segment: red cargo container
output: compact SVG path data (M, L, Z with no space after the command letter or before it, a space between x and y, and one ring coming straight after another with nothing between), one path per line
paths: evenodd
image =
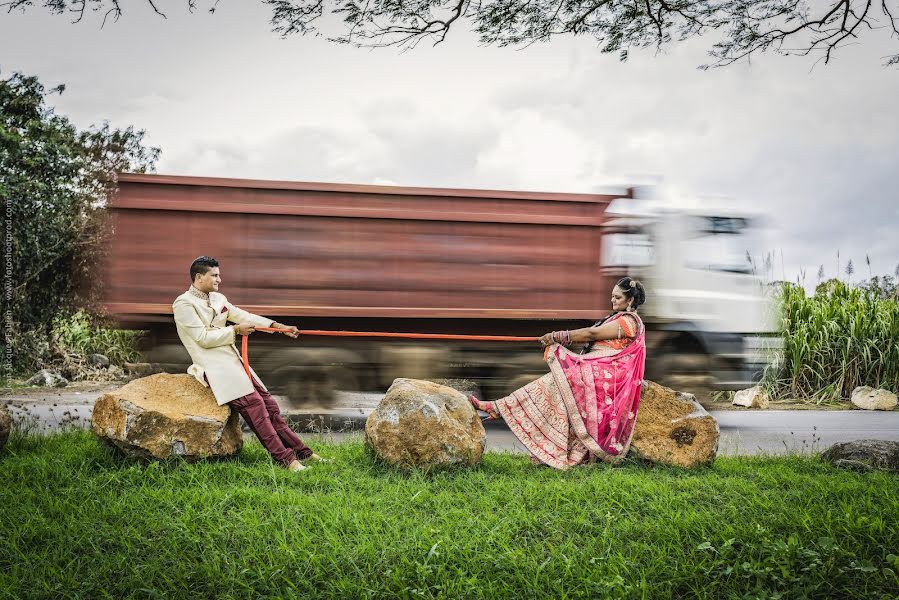
M106 308L128 326L152 329L157 351L175 338L170 303L189 286L188 266L197 255L213 255L221 263L222 292L244 309L306 328L537 335L571 320L593 320L608 312L611 277L600 274L601 228L609 201L626 195L568 194L263 181L154 175L120 174L118 194L109 205L114 229L104 273ZM385 381L383 342L310 340L283 352L286 337L255 335L253 347L278 380L286 380L285 366L309 379L311 363L362 364ZM309 354L313 348L341 350L345 359L324 361ZM452 345L457 357L433 356L434 361L479 363ZM496 356L496 344L481 345L471 352ZM264 356L277 337L282 349ZM472 376L462 370L448 375ZM518 352L506 347L502 355ZM293 353L294 359L275 357Z

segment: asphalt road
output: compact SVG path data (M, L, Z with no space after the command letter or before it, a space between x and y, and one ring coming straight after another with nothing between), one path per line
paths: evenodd
M837 443L863 439L874 439L899 441L899 411L873 411L855 410L833 411L803 411L712 411L721 429L720 452L730 454L783 453L789 451L822 450Z
M721 434L719 454L751 454L820 451L836 443L868 438L899 441L899 410L873 412L857 410L833 411L798 410L738 411L716 410L711 412L719 422ZM42 397L15 394L0 396L0 402L7 403L11 415L18 422L30 423L33 431L52 431L64 426L86 427L89 423L93 402L106 388L78 391L62 390L57 394ZM288 413L290 420L301 428L334 441L358 434L368 414L381 398L380 394L341 393L338 408L303 413L299 412ZM488 450L524 452L524 448L502 422L486 422Z
M899 411L875 412L856 410L838 411L790 410L764 411L719 411L710 412L718 420L720 429L719 454L730 455L780 454L791 452L810 452L821 451L836 443L862 439L875 439L899 441ZM325 434L325 438L337 441L354 434L345 430L363 423L367 411L356 410L314 415L297 415L292 417L306 428ZM487 422L487 449L492 450L526 452L525 448L502 422Z

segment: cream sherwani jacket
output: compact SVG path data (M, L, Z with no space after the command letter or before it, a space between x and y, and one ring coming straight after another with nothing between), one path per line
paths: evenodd
M229 303L225 295L215 292L208 293L208 301L196 295L189 290L177 298L172 305L178 335L194 362L187 371L204 385L210 387L218 404L222 405L253 392L254 386L244 370L240 354L235 345L236 334L233 327L227 325L228 321L236 323L250 323L258 327L270 327L273 321L243 310ZM264 388L260 378L250 368L254 378ZM204 380L204 373L210 382L208 386Z

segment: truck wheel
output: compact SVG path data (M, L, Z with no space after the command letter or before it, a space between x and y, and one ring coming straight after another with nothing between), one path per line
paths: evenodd
M338 348L280 348L261 357L254 367L263 377L272 382L273 391L284 397L290 408L300 410L307 410L314 407L328 408L334 405L337 391L352 391L359 390L359 379L365 376L366 363L361 356L353 352Z
M695 353L675 354L662 358L659 366L660 378L659 383L674 390L693 394L700 403L708 402L714 381L709 372L709 359L707 355Z
M355 377L349 370L338 367L318 365L290 366L280 368L271 374L275 390L284 397L292 409L329 408L335 404L337 390L353 390L358 389L358 383Z

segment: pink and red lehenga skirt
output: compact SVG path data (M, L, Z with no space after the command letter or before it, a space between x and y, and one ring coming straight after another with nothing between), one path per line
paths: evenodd
M548 346L545 356L551 372L495 402L497 409L515 435L528 449L536 460L558 469L566 469L572 466L597 460L614 463L623 459L629 448L634 429L644 376L645 344L643 328L639 326L640 332L630 345L621 350L597 343L596 349L586 354L577 354L558 344Z

